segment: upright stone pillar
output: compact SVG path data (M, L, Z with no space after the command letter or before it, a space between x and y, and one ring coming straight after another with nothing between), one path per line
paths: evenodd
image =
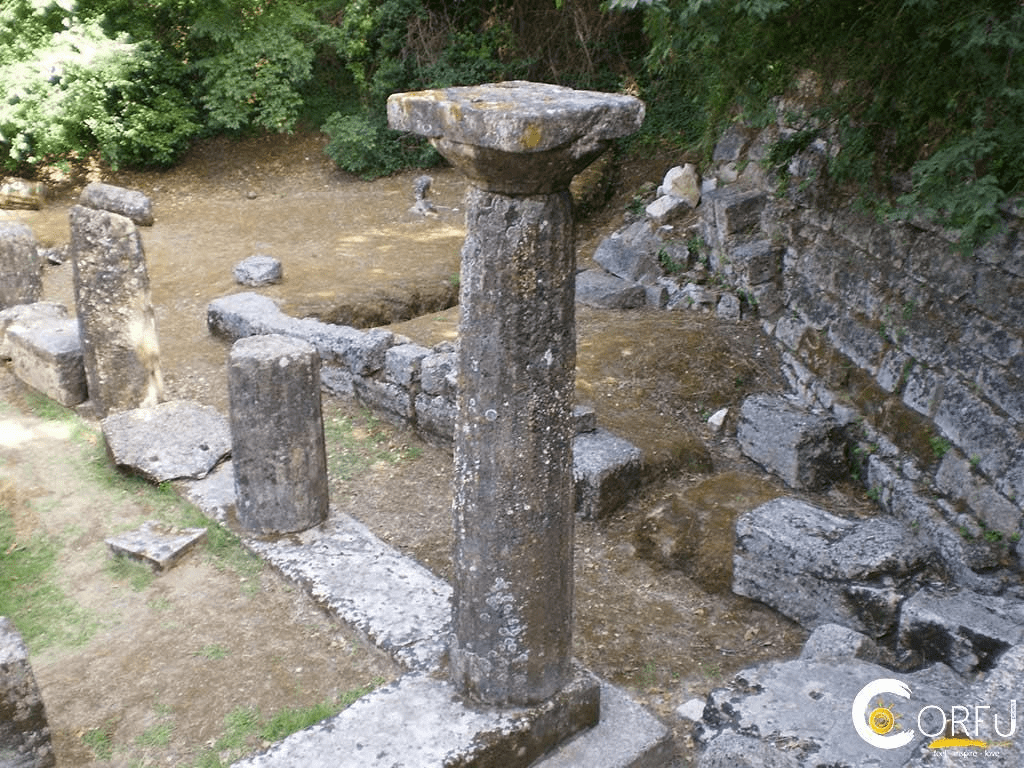
M163 385L159 356L159 347L147 269L140 237L132 220L115 213L75 205L70 211L74 290L89 395L99 416L157 404L163 398Z
M390 127L427 136L437 149L468 176L467 236L462 250L458 412L454 448L454 593L451 674L454 685L473 700L492 705L533 705L549 699L572 679L573 553L572 405L575 362L574 286L575 260L570 179L605 149L609 140L635 132L643 119L643 104L634 98L524 82L505 83L398 94L387 101Z
M328 485L320 390L319 357L314 347L302 339L280 335L246 337L234 343L229 358L228 374L232 452L239 523L249 531L275 534L301 531L322 522L328 514Z
M23 304L29 304L39 301L42 291L42 261L39 256L37 242L32 230L24 224L5 222L0 224L0 310Z

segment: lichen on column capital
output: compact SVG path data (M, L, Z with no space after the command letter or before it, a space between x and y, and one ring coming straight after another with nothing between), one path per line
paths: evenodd
M643 122L644 104L633 96L578 90L550 84L519 81L392 94L388 99L387 112L390 127L426 137L448 161L461 170L473 184L487 190L516 195L549 193L567 188L573 176L581 171L604 150L611 140L633 134Z

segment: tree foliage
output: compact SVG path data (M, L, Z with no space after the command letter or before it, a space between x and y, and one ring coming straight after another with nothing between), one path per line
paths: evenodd
M792 87L796 74L809 69L821 76L825 84L813 121L823 136L838 136L839 151L829 169L837 180L855 183L895 217L923 215L962 231L962 242L969 244L984 238L996 224L998 204L1022 191L1024 131L1024 7L1018 0L871 0L855 3L837 0L612 0L613 5L644 6L644 26L650 40L648 65L651 99L673 101L677 114L688 107L689 117L675 122L707 148L724 125L739 114L751 119L763 118L772 98Z

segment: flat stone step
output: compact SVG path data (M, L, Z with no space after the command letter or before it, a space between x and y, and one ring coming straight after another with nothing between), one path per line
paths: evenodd
M6 330L7 347L12 360L15 375L25 383L66 407L77 405L87 399L87 386L78 323L74 318L41 316L24 322L11 324Z

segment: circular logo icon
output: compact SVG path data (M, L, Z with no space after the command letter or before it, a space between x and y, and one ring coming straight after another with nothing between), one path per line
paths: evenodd
M883 703L883 695L889 694L910 700L910 688L904 682L894 679L883 678L874 680L862 688L855 698L852 707L852 716L854 728L859 736L870 745L883 749L895 749L909 744L916 735L913 730L892 732L896 727L896 717L891 708ZM880 697L875 706L871 707L871 700L876 697Z

